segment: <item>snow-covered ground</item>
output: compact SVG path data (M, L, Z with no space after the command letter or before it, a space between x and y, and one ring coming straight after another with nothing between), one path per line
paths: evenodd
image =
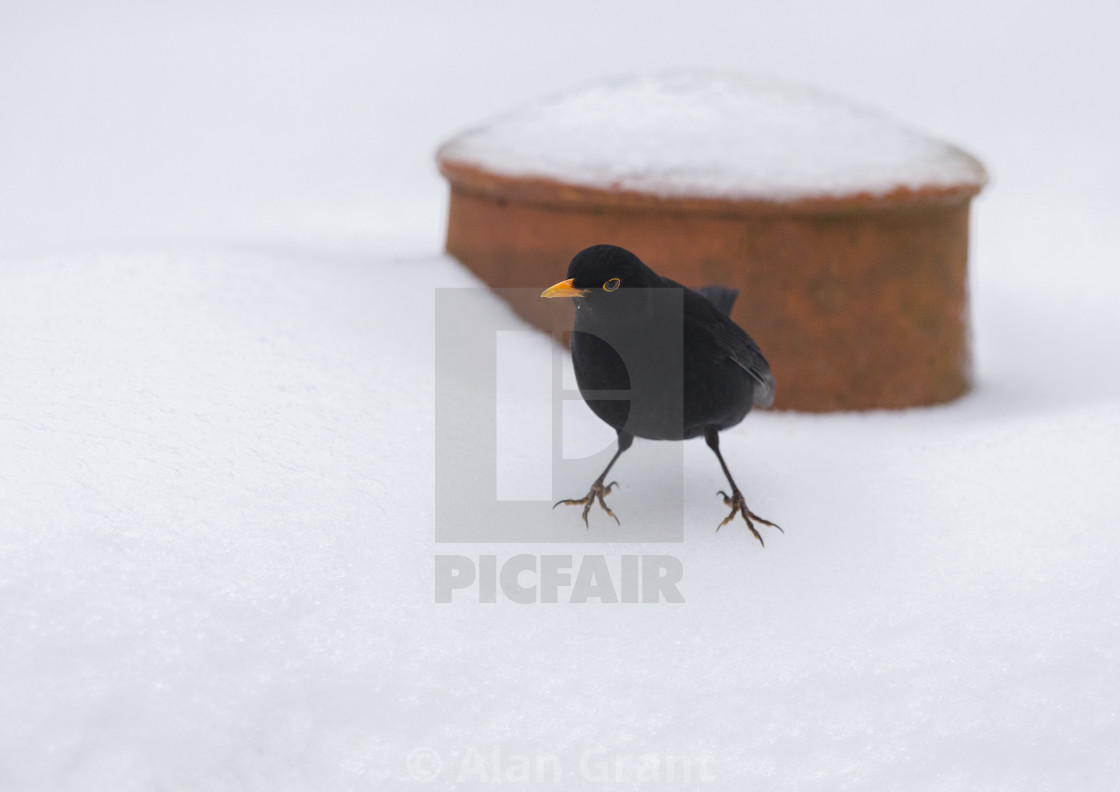
M1006 3L794 3L566 4L184 4L78 6L9 2L0 6L0 727L0 790L490 789L499 769L506 789L1118 789L1120 775L1120 381L1120 244L1117 5L1079 0L1052 12ZM434 288L478 285L439 250L446 197L430 157L443 138L495 112L605 75L685 66L765 72L816 84L875 106L977 153L994 176L974 215L973 289L978 388L954 405L906 412L820 416L760 412L726 435L723 448L754 509L786 527L761 550L740 525L712 533L723 513L720 470L701 442L684 445L683 543L447 545L434 543ZM435 555L582 556L669 555L681 561L683 605L479 604L470 590L447 605L433 602ZM650 445L638 443L619 463L612 503L623 528L593 511L590 538L633 537L668 488ZM576 414L572 440L597 449L610 435ZM543 508L540 522L585 534L576 512ZM509 421L527 420L534 406L512 404ZM517 348L550 355L540 338Z

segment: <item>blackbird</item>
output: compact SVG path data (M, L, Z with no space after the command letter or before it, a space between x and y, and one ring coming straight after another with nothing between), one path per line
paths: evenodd
M572 361L580 393L591 410L617 432L618 450L584 498L562 500L554 505L583 505L583 521L588 525L588 512L595 501L618 522L604 499L618 483L604 484L608 472L636 437L658 440L684 440L702 435L719 460L732 492L718 491L732 511L717 527L717 531L740 514L757 540L764 544L755 522L782 529L750 511L719 450L719 431L740 423L755 404L764 408L772 405L776 384L758 344L727 316L739 291L711 285L694 291L654 272L633 253L613 245L596 245L579 252L569 264L567 279L543 291L542 298L574 297L576 310L571 342ZM679 332L684 335L665 343L666 333Z

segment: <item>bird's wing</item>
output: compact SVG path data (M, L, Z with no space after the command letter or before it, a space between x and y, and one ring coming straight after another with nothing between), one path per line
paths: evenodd
M747 373L756 384L753 401L760 407L772 406L776 388L776 384L767 362L756 342L740 327L717 310L709 301L704 299L707 309L697 306L685 309L686 322L693 324L692 331L708 335L713 346Z
M768 364L759 347L749 335L735 324L729 321L719 324L714 330L714 334L724 352L754 380L757 386L754 392L754 403L761 407L769 407L773 403L776 385Z

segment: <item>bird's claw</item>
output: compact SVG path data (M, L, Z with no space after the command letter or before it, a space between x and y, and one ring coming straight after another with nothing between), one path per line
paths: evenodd
M591 507L597 500L602 509L620 525L620 522L617 517L606 504L604 499L618 483L613 481L605 486L600 479L593 483L589 492L583 499L563 499L554 504L553 509L562 504L567 505L583 505L582 518L589 531L588 515Z
M723 497L724 504L731 507L731 512L716 528L717 532L725 525L732 521L738 513L742 516L752 534L765 547L764 540L754 525L755 521L777 529L784 533L780 526L765 519L750 511L740 491L735 489L730 496L722 490L716 492Z

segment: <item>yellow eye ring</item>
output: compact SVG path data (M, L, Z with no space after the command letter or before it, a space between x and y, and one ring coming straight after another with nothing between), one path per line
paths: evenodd
M616 278L612 278L603 284L602 288L605 290L603 291L612 292L620 287L620 279Z

